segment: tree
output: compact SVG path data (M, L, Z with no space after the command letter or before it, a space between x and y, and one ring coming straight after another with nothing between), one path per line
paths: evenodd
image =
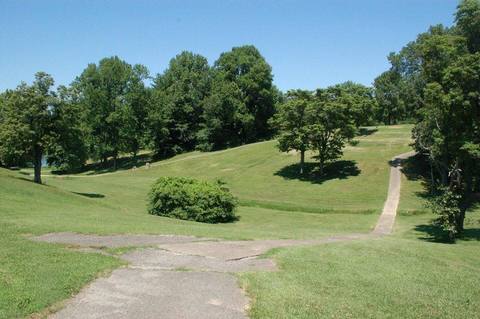
M82 138L76 135L78 126L77 111L71 108L72 105L67 102L65 88L59 88L59 97L51 89L54 83L53 78L44 72L37 72L35 76L35 80L31 86L24 83L20 84L15 90L8 90L3 94L0 112L0 158L3 163L19 163L32 162L34 167L34 183L42 183L41 176L42 160L46 154L50 163L57 165L67 164L72 165L73 163L81 165L85 159L82 152Z
M214 82L212 89L212 98L205 102L204 122L214 124L214 128L210 129L208 124L204 125L200 135L202 139L201 145L207 145L214 149L227 145L252 142L272 136L272 130L267 123L275 111L275 100L278 95L272 84L273 76L269 65L254 46L243 46L241 47L234 47L230 52L222 53L213 66ZM237 130L219 139L218 131L223 125L227 131L233 128ZM226 117L217 111L222 108L235 107L235 110L230 110L230 115ZM216 103L210 107L206 103ZM230 121L223 124L224 118ZM220 98L225 99L225 101L218 100ZM229 92L232 96L226 96Z
M404 117L404 107L400 95L401 88L400 87L400 77L395 71L390 70L384 72L374 80L375 96L378 107L377 114L377 119L387 125L395 124Z
M480 1L476 0L462 0L458 6L457 11L455 15L455 20L459 34L466 38L468 45L468 47L471 53L478 52L480 49Z
M480 168L478 163L480 159L480 52L478 52L478 37L471 36L478 33L478 18L480 14L480 6L478 1L462 1L458 8L456 17L457 25L450 29L437 26L430 28L429 32L419 35L415 41L420 63L420 76L424 83L422 104L418 111L418 119L413 131L416 150L427 156L432 167L430 184L433 197L432 204L433 210L440 215L438 221L448 232L451 238L460 235L463 231L466 212L473 202L473 193L480 191Z
M324 169L326 164L339 158L343 153L343 148L346 142L353 138L355 134L355 130L354 119L349 111L349 105L340 100L336 99L329 94L329 89L324 90L318 89L315 98L311 104L310 102L308 113L312 115L309 123L308 130L310 137L312 148L318 152L317 160L319 161L319 170L320 174L324 174Z
M56 99L53 99L50 108L50 114L52 122L52 126L49 136L49 142L46 151L48 154L47 160L48 164L56 167L61 170L70 170L77 169L84 165L88 156L85 142L86 138L84 129L82 127L82 109L78 102L78 95L73 89L63 86L59 86L57 90Z
M53 78L49 75L39 71L35 76L35 80L32 86L29 86L24 83L20 84L15 90L6 92L2 109L2 121L0 124L0 154L3 162L8 162L16 159L23 158L34 163L34 183L41 183L41 172L42 160L45 149L48 142L52 123L49 109L54 96L50 89L53 85Z
M90 64L75 81L73 85L78 92L80 97L79 102L82 106L85 114L84 121L87 131L89 153L92 158L101 160L105 163L110 156L114 158L114 169L116 169L117 158L120 152L130 152L135 155L139 150L143 136L145 119L145 106L147 98L147 91L144 86L143 81L148 77L148 71L144 66L138 65L132 66L116 56L109 58L104 58L97 64Z
M307 112L310 110L309 105L312 101L313 97L311 91L295 90L287 92L285 103L280 104L278 111L275 115L271 122L275 128L280 132L277 138L278 142L278 147L280 151L285 152L292 151L292 150L300 152L300 168L299 173L304 174L305 152L310 149L312 145L310 139L309 124L309 117Z
M329 87L325 90L324 94L328 94L329 98L340 102L346 105L348 111L353 119L355 126L358 127L372 124L374 111L376 107L376 102L373 96L373 89L363 85L349 81L346 82Z
M197 147L201 150L206 151L230 147L240 144L245 141L245 137L251 135L254 128L254 117L248 111L242 99L242 92L234 82L225 82L217 78L213 83L211 95L205 101L205 106L201 128L198 134L198 143Z
M144 82L149 76L149 71L145 66L137 64L132 67L132 72L128 82L124 98L124 102L119 110L121 118L120 123L121 123L119 135L120 144L120 149L124 152L131 153L135 159L140 149L145 145L146 133L146 120L151 101L151 95L149 89L145 86Z
M196 144L196 138L200 127L203 110L203 105L205 98L210 94L211 78L211 74L210 67L206 58L200 55L185 51L181 53L171 60L168 69L162 74L156 77L153 89L155 96L155 107L151 110L156 113L160 112L163 114L151 114L151 118L162 118L168 132L161 145L155 145L157 153L166 153L170 152L174 154L194 149Z

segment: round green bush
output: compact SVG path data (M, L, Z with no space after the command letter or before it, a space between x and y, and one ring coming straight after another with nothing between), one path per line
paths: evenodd
M155 183L149 193L149 205L148 210L150 214L208 223L230 222L236 219L234 211L237 203L236 199L224 185L220 182L210 182L181 177L161 177Z

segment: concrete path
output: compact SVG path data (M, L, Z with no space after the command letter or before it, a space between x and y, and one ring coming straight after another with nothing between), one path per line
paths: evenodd
M391 167L390 172L389 186L387 198L381 215L380 216L375 228L372 233L376 235L385 235L390 234L393 230L395 219L400 198L401 178L401 165L402 161L416 154L416 152L412 151L395 156L390 162Z
M274 259L258 258L272 248L319 244L373 238L392 233L400 195L401 169L400 162L404 159L415 154L410 152L392 158L388 195L383 211L374 230L369 234L355 234L335 236L317 240L266 240L244 241L224 241L186 236L144 235L120 235L108 236L86 235L71 233L55 233L34 237L33 240L67 244L101 252L102 247L149 246L126 253L119 257L128 262L128 267L114 270L108 278L97 279L67 303L64 308L50 317L55 319L74 318L182 318L187 319L246 318L249 301L245 294L238 286L232 273L247 271L273 271L277 269Z

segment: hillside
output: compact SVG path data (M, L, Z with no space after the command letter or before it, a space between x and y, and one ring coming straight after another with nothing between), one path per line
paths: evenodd
M56 302L67 298L100 273L119 266L122 262L115 258L98 254L75 252L60 245L32 242L25 235L55 232L74 232L100 234L128 233L139 234L178 234L230 239L323 238L330 235L369 232L376 221L386 196L389 169L388 160L395 155L410 150L409 126L378 127L359 138L356 145L347 147L338 167L323 180L316 179L314 174L303 180L293 173L299 156L277 152L274 140L211 153L193 152L155 163L148 169L143 167L106 174L91 171L69 176L56 176L45 173L46 186L31 183L28 170L16 171L0 170L0 318L20 317L34 312L55 310L59 306ZM419 194L423 189L419 180L410 180L403 176L400 212L393 237L355 242L276 250L269 254L279 262L281 271L272 273L251 273L240 276L242 285L254 299L251 314L254 318L270 317L280 313L287 317L303 316L315 318L316 314L350 316L361 313L370 318L388 313L394 316L416 317L430 315L427 305L435 304L434 308L448 317L454 313L455 305L469 301L462 313L471 317L478 305L478 277L471 276L477 270L476 259L470 261L469 256L478 256L478 212L468 215L466 239L450 245L436 243L436 231L429 223L432 217L426 210ZM179 175L207 179L222 178L242 203L237 212L241 219L234 223L211 225L147 215L145 200L149 187L158 176ZM365 303L365 298L373 301L382 308L373 309ZM341 300L348 295L349 307L345 308ZM458 282L469 289L454 288ZM432 282L438 290L430 290ZM395 302L400 294L403 302ZM386 287L382 282L393 283ZM378 300L379 291L384 297Z

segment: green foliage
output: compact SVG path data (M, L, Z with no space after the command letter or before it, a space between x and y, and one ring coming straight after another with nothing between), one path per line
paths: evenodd
M342 150L346 142L354 137L356 120L360 120L355 109L355 94L347 91L354 86L350 83L339 85L325 89L318 89L315 95L307 91L291 91L287 93L286 102L281 105L272 122L279 129L278 144L280 151L286 152L292 150L299 151L301 155L300 174L303 174L304 157L306 150L314 150L318 152L316 158L319 162L319 170L322 175L326 164L337 159L343 154Z
M480 49L480 0L462 0L458 6L457 11L455 17L456 24L458 29L458 32L466 38L470 52L478 52Z
M48 165L54 165L57 169L62 170L69 171L77 169L83 166L88 157L87 148L85 144L85 132L82 127L81 118L82 109L78 103L76 95L71 88L60 86L57 91L57 97L56 102L51 109L51 114L53 121L53 125L50 137L50 142L46 150L48 155L47 159Z
M190 178L178 177L160 177L153 186L149 194L149 209L150 214L170 217L186 220L209 223L229 222L235 220L235 212L236 200L226 187L220 182L213 182L201 181Z
M244 46L240 47L234 47L231 51L221 54L219 58L215 63L213 69L214 82L212 86L211 96L205 103L204 124L199 134L200 149L217 149L233 145L251 142L271 136L273 130L269 127L268 122L275 112L275 102L278 98L278 92L273 85L271 68L254 46Z
M294 91L289 91L286 96L285 102L280 105L277 112L271 122L279 132L279 134L277 138L279 151L288 152L293 150L301 152L300 167L300 174L303 174L304 164L305 152L310 149L312 145L310 140L309 123L310 118L308 113L309 107L308 109L309 104L313 98L311 92L305 91L298 90Z
M203 114L204 100L210 93L211 79L210 67L206 58L200 55L185 51L178 55L170 61L169 68L162 74L157 76L153 89L155 97L154 106L151 110L149 115L152 125L150 131L153 138L153 147L158 154L175 154L194 149L197 135Z
M462 232L465 213L474 199L472 193L480 191L480 168L478 163L480 152L480 119L478 112L480 105L480 54L479 50L480 20L480 2L476 0L460 1L456 15L456 25L451 28L446 28L440 25L430 27L428 31L417 36L417 39L406 46L398 53L389 56L392 67L376 80L376 96L379 101L379 109L385 112L382 116L390 123L392 118L404 112L409 115L412 111L416 118L416 124L413 131L416 150L428 156L431 165L430 184L432 189L442 189L438 198L434 200L434 208L442 217L438 220L453 237ZM453 225L450 217L454 215L458 215ZM454 198L453 193L457 194L460 198Z
M87 142L90 156L94 159L100 159L104 161L111 156L116 159L121 151L136 154L142 145L146 113L145 109L148 105L148 93L143 82L148 76L148 71L144 66L138 65L132 66L124 61L117 57L103 58L98 64L90 64L76 80L73 86L75 90L79 95L79 102L83 108L84 123L87 134Z
M32 162L35 169L35 182L41 183L41 172L42 158L46 154L50 163L63 167L82 166L86 158L82 136L79 128L80 124L78 110L69 100L67 91L64 87L59 88L58 94L50 90L54 82L52 76L39 71L35 76L35 82L30 86L24 83L20 84L15 90L9 90L2 95L0 113L0 158L2 163L9 165L25 164L27 162Z
M376 117L379 121L389 125L398 123L401 120L405 118L405 108L401 96L400 76L393 71L390 70L383 73L375 79L374 83L375 89L375 96L378 106Z
M322 90L317 90L315 98L310 105L311 120L308 128L311 140L312 148L318 152L317 160L319 161L320 174L323 174L324 165L339 158L343 153L343 148L348 141L354 137L356 131L353 118L349 108L350 105L343 100L342 97L338 97L330 92L329 88Z
M329 87L325 90L325 94L329 96L330 99L334 99L340 102L347 107L347 110L350 114L356 127L371 125L374 121L374 111L376 108L376 101L373 96L373 89L360 84L349 81Z
M234 82L224 82L218 79L214 79L211 95L205 100L204 121L201 129L198 134L198 143L197 148L204 151L208 151L225 148L238 145L245 141L245 136L253 136L253 127L255 119L248 111L245 105L242 101L242 92Z
M462 213L461 207L460 206L462 198L461 194L460 194L445 187L438 189L438 195L431 198L430 205L433 212L440 216L435 220L435 224L439 225L445 231L446 231L450 239L451 240L455 240L456 236L463 230L463 219L462 222L461 228L459 224L459 219Z

